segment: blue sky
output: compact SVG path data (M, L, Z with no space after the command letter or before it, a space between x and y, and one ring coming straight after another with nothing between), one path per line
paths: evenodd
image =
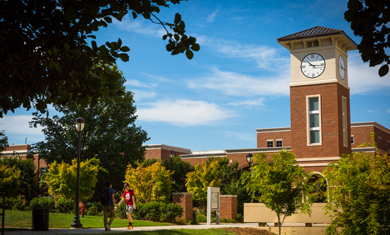
M358 44L361 39L353 35L348 22L344 18L344 13L347 9L347 0L311 1L272 1L216 0L212 1L198 0L188 0L188 2L162 9L158 17L163 21L173 21L175 13L179 12L186 24L187 33L196 37L201 47L192 60L188 60L184 55L172 56L165 50L166 42L161 39L164 32L162 27L140 18L135 20L126 16L121 23L116 21L107 28L100 29L97 34L99 44L121 38L123 44L130 47L130 61L125 63L118 60L119 69L123 71L127 90L134 92L138 118L135 125L142 126L151 139L145 144L163 144L186 148L195 151L246 148L256 148L256 128L290 127L289 83L290 79L290 52L277 43L277 38L317 26L321 26L343 30ZM380 78L377 74L378 68L370 68L362 61L358 51L350 51L348 60L349 72L349 85L351 89L351 122L374 121L390 129L390 105L389 101L390 75ZM24 144L26 136L28 145L45 139L40 130L28 128L33 110L18 109L15 113L8 113L0 122L0 130L4 130L9 139L9 144ZM54 110L50 110L50 116L56 114Z

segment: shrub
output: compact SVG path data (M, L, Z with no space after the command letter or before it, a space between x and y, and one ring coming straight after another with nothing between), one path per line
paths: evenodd
M71 210L75 209L75 202L71 199L61 198L57 201L56 205L56 209L58 212L65 213L71 213Z
M243 215L241 214L237 214L237 220L236 218L237 222L238 222L242 223L244 218L243 219Z
M127 218L126 211L126 203L124 202L123 204L123 201L119 207L118 206L116 212L116 216L122 219L126 219ZM138 205L140 204L135 205L137 206L137 210L139 208ZM135 211L134 209L134 211L133 214Z
M102 215L103 213L103 206L98 202L87 202L89 203L85 203L86 209L86 214L88 215L95 216Z
M6 197L5 199L5 203L4 208L10 210L25 210L26 208L23 204L23 199L21 199L21 196L16 197L18 198L10 198ZM2 203L3 201L1 197L0 203L1 207L3 207Z
M51 212L54 212L55 208L55 202L53 198L49 197L43 197L39 198L35 198L30 201L30 207L31 209L38 208L46 208L50 209Z
M160 221L169 222L173 223L176 219L176 217L180 216L183 212L183 208L179 205L171 203L166 204L160 203L160 213L163 212L160 215ZM161 208L161 205L165 205L165 209Z
M175 222L177 217L183 213L183 209L181 206L171 203L166 204L162 202L151 202L147 203L136 203L136 210L134 210L132 215L133 219L146 220L166 222ZM120 211L118 216L122 216L126 219L125 208L122 209L122 203L119 209Z

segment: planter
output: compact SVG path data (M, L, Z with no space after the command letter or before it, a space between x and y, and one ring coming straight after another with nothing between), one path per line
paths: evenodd
M48 231L49 225L49 208L35 208L33 209L32 210L32 230L35 231Z

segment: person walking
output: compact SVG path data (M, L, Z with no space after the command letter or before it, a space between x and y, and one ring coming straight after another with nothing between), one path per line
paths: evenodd
M129 227L128 225L127 229L131 229L133 228L132 221L132 217L131 215L133 211L133 209L136 209L135 199L135 195L133 190L131 190L128 183L125 183L124 188L125 191L124 192L122 200L119 202L118 207L126 198L126 213L129 223Z
M115 191L116 190L112 189L112 183L109 181L108 180L105 184L106 188L103 190L102 195L103 193L105 197L109 197L108 198L106 205L103 204L104 220L104 224L106 232L107 231L111 231L110 227L115 217ZM110 219L108 223L107 224L107 219L109 216L110 214Z

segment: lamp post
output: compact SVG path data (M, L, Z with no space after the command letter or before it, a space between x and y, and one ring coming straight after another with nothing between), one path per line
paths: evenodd
M81 222L80 224L79 211L79 190L80 172L80 168L81 148L81 132L83 131L85 123L85 121L83 118L79 117L80 118L77 118L74 124L75 124L75 127L78 133L78 152L77 171L77 176L76 195L76 204L75 215L73 223L71 225L71 229L81 229L83 228Z
M248 153L246 157L247 163L248 161L249 168L250 168L253 161L252 157L254 156L250 153Z
M173 157L173 153L172 155L173 152L175 157L177 156L175 151L171 150L170 151L170 157Z

